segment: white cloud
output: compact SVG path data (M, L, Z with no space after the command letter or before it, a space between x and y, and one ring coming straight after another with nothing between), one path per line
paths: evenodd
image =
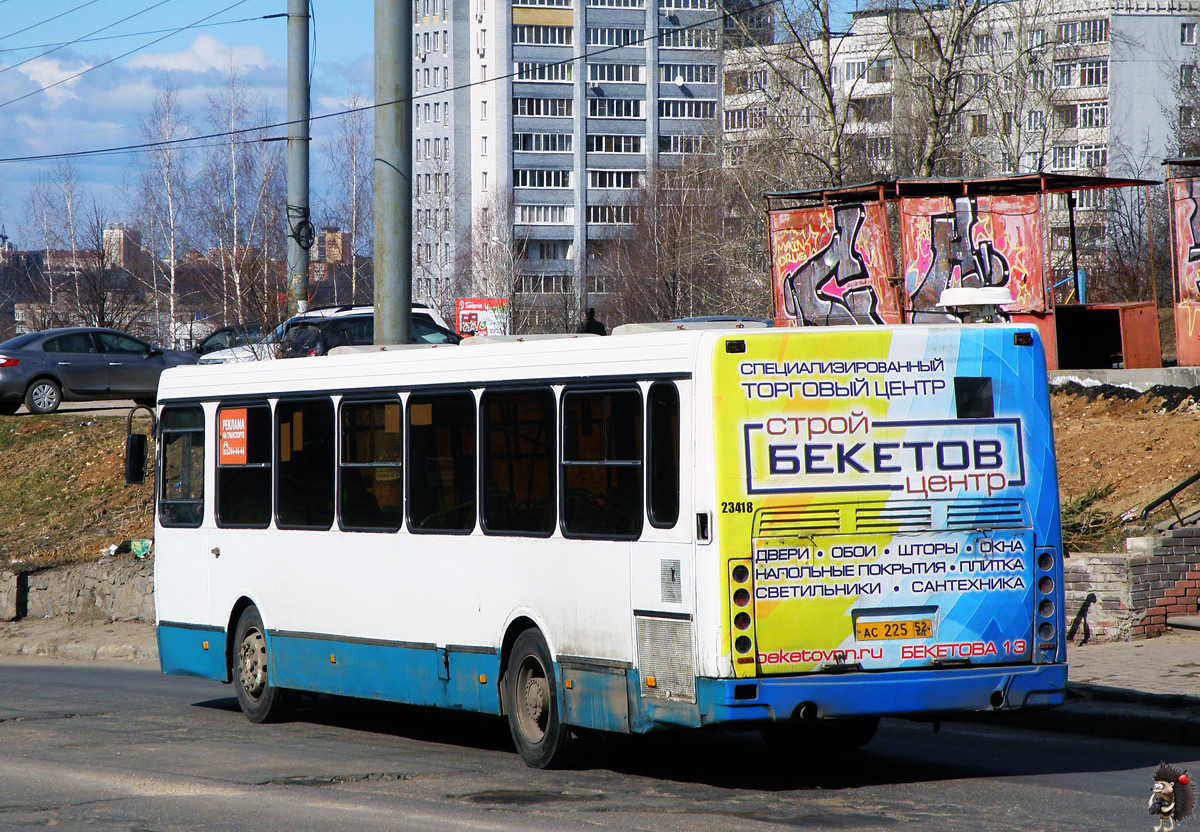
M259 46L231 46L215 37L206 34L198 36L187 50L173 53L145 54L132 57L127 64L131 69L153 69L202 73L214 70L225 72L231 67L238 72L244 72L250 69L279 66L279 62L272 58Z
M89 64L81 62L69 63L54 59L37 58L20 66L17 71L24 75L41 87L45 88L45 94L51 105L56 106L68 101L78 100L79 96L74 90L80 79L64 80L89 68Z

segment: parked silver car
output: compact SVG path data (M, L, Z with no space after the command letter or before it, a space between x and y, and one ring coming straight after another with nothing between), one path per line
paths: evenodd
M0 344L0 415L12 415L23 402L31 412L41 414L55 412L62 401L132 399L140 403L153 404L156 398L159 376L164 369L183 364L195 364L199 357L196 353L162 349L125 333L105 328L77 327L48 330L21 335Z

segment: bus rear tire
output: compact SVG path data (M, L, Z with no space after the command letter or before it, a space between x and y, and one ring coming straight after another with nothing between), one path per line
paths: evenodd
M567 761L572 739L569 729L561 721L554 668L545 641L537 630L530 629L521 633L515 641L503 683L506 714L512 738L518 752L527 765L539 769L562 767Z
M294 698L291 691L275 687L269 683L269 659L265 628L256 607L251 606L242 612L236 628L230 662L230 670L239 705L246 718L255 723L266 723L280 721L290 713Z

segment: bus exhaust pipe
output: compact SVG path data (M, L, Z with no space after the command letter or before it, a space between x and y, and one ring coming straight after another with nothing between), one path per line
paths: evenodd
M1002 708L1005 704L1005 695L1003 691L998 689L991 694L989 701L991 706L996 709Z

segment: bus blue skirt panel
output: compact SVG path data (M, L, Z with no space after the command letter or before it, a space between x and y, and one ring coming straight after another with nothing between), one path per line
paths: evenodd
M229 681L226 658L226 632L220 627L168 622L160 622L156 628L157 644L162 672L166 674L192 676L223 681Z

